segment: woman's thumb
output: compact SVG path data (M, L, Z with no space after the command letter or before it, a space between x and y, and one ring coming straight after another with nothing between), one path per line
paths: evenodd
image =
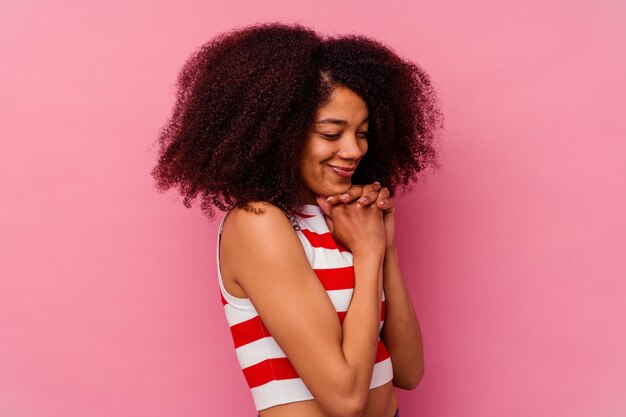
M324 219L331 233L333 232L333 222L331 217L330 216L331 210L330 203L320 196L316 198L318 205L322 211L324 215Z
M316 198L318 205L322 211L326 216L330 216L331 213L330 204L323 196L320 196Z

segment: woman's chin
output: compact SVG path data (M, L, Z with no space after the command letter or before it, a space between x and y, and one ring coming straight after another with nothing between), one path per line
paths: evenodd
M320 187L316 189L311 187L311 193L314 193L316 197L317 195L326 197L346 193L351 187L351 182L348 182L344 184L329 184L325 187Z
M331 187L328 188L328 194L325 194L329 196L331 195L342 194L348 191L351 187L351 183L349 182L344 185L335 185Z

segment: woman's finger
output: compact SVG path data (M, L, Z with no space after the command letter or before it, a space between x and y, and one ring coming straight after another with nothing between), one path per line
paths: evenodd
M353 185L349 190L342 194L338 194L327 197L327 201L332 204L341 203L348 203L360 197L363 191L364 187L360 185Z
M378 197L376 201L376 205L387 213L393 212L395 208L394 200L390 198L390 194L389 190L384 186L379 193Z
M358 201L361 206L366 206L376 201L380 192L381 188L380 183L376 182L375 183L367 185L364 189Z
M328 227L330 232L332 233L334 229L334 227L331 215L332 213L332 205L322 197L317 197L316 200L321 210L322 210L324 219Z
M390 193L388 188L386 187L382 187L379 191L378 193L377 200L378 201L389 198L390 197Z
M326 200L322 197L317 197L316 200L320 208L326 216L330 216L331 212L331 204Z

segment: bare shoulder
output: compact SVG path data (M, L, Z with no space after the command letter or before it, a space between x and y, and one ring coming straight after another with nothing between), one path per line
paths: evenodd
M229 214L225 222L228 226L230 233L235 236L242 243L248 242L253 243L257 240L270 238L274 234L293 233L293 229L288 219L282 209L271 203L263 201L256 201L247 204L245 207L235 207Z
M253 265L264 261L274 262L287 257L293 257L297 259L306 258L304 250L291 223L283 211L277 206L265 201L257 201L248 204L246 208L240 207L234 208L228 215L224 223L224 232L222 238L222 244L226 257L232 260L232 271L236 281L245 276L245 272Z

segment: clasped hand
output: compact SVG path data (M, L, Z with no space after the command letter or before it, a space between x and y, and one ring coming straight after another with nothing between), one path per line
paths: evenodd
M390 196L389 190L385 187L381 187L381 183L375 182L374 183L365 185L353 185L349 190L342 194L329 195L325 200L322 196L317 198L318 205L327 217L331 217L331 206L338 204L346 204L351 203L357 200L357 204L364 206L368 206L374 204L383 211L383 219L385 231L385 251L392 249L394 245L394 214L395 206L393 200Z

